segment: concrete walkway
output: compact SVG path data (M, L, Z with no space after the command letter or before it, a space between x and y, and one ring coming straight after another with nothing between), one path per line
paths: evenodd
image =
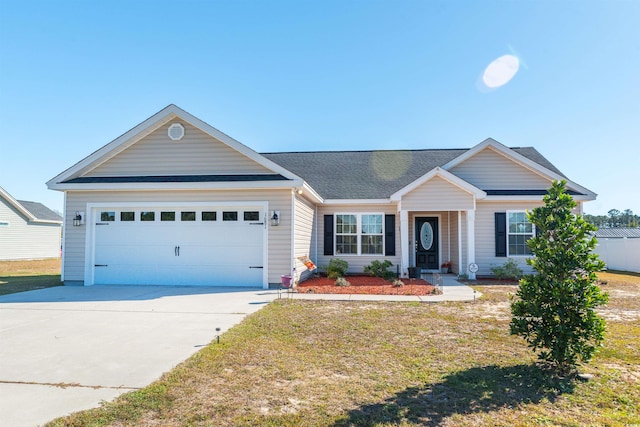
M280 297L300 300L321 300L344 301L378 301L415 302L432 302L455 301L472 301L475 299L480 298L482 294L463 284L457 281L455 275L439 275L442 281L441 288L443 292L441 295L409 296L411 295L374 295L352 294L320 294L289 292L283 291ZM430 276L426 279L431 282L432 280Z

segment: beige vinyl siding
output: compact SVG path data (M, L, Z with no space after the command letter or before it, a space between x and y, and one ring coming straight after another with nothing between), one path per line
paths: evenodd
M263 174L272 172L248 157L189 124L175 120L162 126L130 147L95 168L83 176L134 176L157 175L175 175L184 174L188 175L211 174ZM167 134L167 129L173 123L181 123L185 128L185 137L179 141L172 141Z
M7 222L9 226L0 226L0 260L40 259L47 258L58 258L60 255L61 241L61 226L56 224L29 222L24 216L2 198L0 198L0 222Z
M456 275L459 271L459 268L462 264L459 258L459 253L458 234L460 229L460 225L458 222L458 211L448 211L446 213L448 221L446 233L447 231L449 234L448 241L450 245L448 249L448 257L451 262L451 272Z
M402 209L407 210L422 210L427 209L435 211L438 210L451 210L474 209L474 204L473 195L441 178L437 176L422 185L406 194L402 198Z
M314 235L314 225L316 221L315 214L315 206L302 197L296 195L294 205L295 216L294 217L294 264L298 277L302 280L306 279L310 274L305 266L296 258L306 255L315 262L316 258Z
M486 148L472 157L451 169L450 172L479 188L483 190L500 189L545 189L551 186L551 181L534 172L499 153L490 148Z
M383 205L324 205L318 206L317 219L318 250L317 261L317 266L326 267L331 258L337 258L343 259L349 263L348 272L352 274L362 274L365 266L370 264L374 260L390 260L393 264L392 270L396 272L396 265L401 264L400 227L400 219L397 213L397 206L393 204L387 204ZM342 254L330 256L325 256L323 247L324 225L324 215L333 215L337 213L380 213L384 215L391 214L396 215L395 224L395 256L373 255L362 256Z
M73 217L76 211L82 211L87 213L87 203L112 203L133 202L142 206L146 203L164 202L171 203L191 202L196 203L202 202L221 203L225 202L262 201L268 201L268 211L277 210L281 212L280 225L275 227L267 223L268 231L268 283L280 283L280 275L289 271L291 267L291 193L289 188L282 190L239 190L227 191L223 190L213 191L204 190L180 191L157 191L153 192L137 191L74 192L68 192L66 197L65 236L65 260L64 264L65 272L65 281L83 281L85 264L85 240L86 226L76 227L72 226Z
M476 263L479 267L478 276L486 276L492 274L490 268L504 264L510 258L504 257L495 257L495 212L503 212L515 210L530 210L543 204L542 202L486 202L478 201L475 221L476 257ZM518 262L519 266L527 274L531 272L531 268L526 263L527 256L512 256L511 258Z

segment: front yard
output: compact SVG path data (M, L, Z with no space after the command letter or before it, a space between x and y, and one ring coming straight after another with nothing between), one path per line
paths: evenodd
M61 285L60 279L61 261L59 257L54 259L50 259L30 261L0 261L0 295L3 295Z
M545 377L535 364L535 358L521 339L509 335L509 294L515 292L515 286L477 286L485 297L476 303L436 303L330 302L283 299L271 304L222 336L220 344L213 343L148 387L126 395L98 409L83 412L51 422L52 426L121 425L266 426L397 426L481 426L582 425L626 426L640 423L640 276L604 273L600 276L611 296L610 304L601 311L609 321L605 346L582 372L595 375L590 381Z

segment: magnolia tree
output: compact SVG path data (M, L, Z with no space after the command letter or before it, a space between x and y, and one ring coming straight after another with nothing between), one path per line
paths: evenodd
M588 362L604 339L605 321L594 312L597 307L607 303L608 297L596 284L597 279L596 272L604 269L604 264L593 251L597 241L590 233L597 229L571 210L577 205L565 189L566 181L555 181L544 198L545 205L534 209L528 215L529 221L534 224L537 234L527 242L534 256L526 261L537 273L524 277L511 305L512 319L510 325L511 334L522 336L534 351L539 351L539 359L549 363L561 375L569 374L580 362Z

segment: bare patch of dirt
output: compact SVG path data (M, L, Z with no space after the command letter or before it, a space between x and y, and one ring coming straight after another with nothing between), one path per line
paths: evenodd
M628 382L632 383L636 383L640 382L640 370L637 365L625 365L609 363L610 364L603 364L603 366L619 371L621 374L622 379Z
M625 310L606 307L600 310L597 310L598 314L602 316L604 319L609 320L626 322L640 320L640 310Z

